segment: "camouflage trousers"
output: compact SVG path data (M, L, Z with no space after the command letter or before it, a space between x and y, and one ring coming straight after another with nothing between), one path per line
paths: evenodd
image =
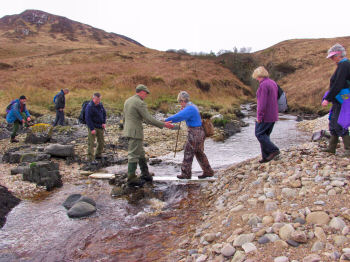
M190 178L192 174L192 164L194 156L195 156L205 175L211 175L215 173L212 169L204 152L204 147L205 135L203 127L188 127L188 136L187 141L184 148L184 157L183 162L181 168L182 175L186 176L186 177Z

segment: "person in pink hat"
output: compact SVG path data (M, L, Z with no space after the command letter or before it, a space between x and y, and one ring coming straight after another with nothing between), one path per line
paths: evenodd
M328 147L324 152L335 154L338 142L340 137L342 137L346 154L346 155L350 155L350 139L348 127L345 123L349 122L350 115L345 112L350 104L349 95L342 95L344 100L339 98L339 95L346 92L350 87L350 61L346 57L346 51L344 47L339 44L334 44L328 51L327 58L332 60L337 66L337 67L330 80L330 84L328 93L326 94L322 103L323 107L327 106L331 101L332 104L331 113L329 124L329 128L331 135L330 141Z

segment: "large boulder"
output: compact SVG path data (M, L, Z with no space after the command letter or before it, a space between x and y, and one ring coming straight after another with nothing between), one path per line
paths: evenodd
M241 132L241 126L239 121L234 120L229 122L224 125L224 136L227 138L237 133Z
M42 161L38 162L34 162L29 165L30 169L30 172L23 174L23 180L36 183L37 184L41 186L45 186L48 191L52 190L55 187L61 187L62 185L61 175L59 173L59 167L58 163L56 163L49 161Z
M3 159L4 162L13 163L27 163L50 160L51 155L41 152L39 152L27 150L22 150L24 151L7 152L4 154Z
M73 157L74 155L74 147L75 146L71 145L52 144L51 144L44 149L44 152L51 155L51 156L62 157Z
M67 213L70 218L79 218L88 216L96 212L96 207L88 203L84 202L76 202L78 203L74 204L72 208L68 210L68 212Z
M80 194L72 194L67 198L63 204L63 205L67 210L68 208L67 214L69 217L74 218L79 218L88 216L96 212L96 204L94 200L88 197L84 196Z
M11 210L14 207L20 202L20 199L19 199L11 194L12 193L8 191L7 188L0 185L0 228L5 224L6 220L6 216Z
M84 196L80 194L73 194L69 196L62 205L67 209L69 210L71 208L78 202L85 202L90 204L96 207L96 204L94 200L88 197Z
M27 134L25 141L25 143L36 144L41 144L49 142L51 138L52 134L53 127L52 126L48 124L44 124L40 123L41 124L36 124L31 127L30 126L30 130Z

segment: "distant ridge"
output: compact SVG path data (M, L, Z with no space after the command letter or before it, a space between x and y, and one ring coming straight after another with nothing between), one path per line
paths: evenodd
M143 47L143 45L136 41L126 36L114 33L108 33L104 31L85 24L80 23L61 16L53 15L49 13L38 10L26 10L20 14L3 16L0 20L0 30L2 30L7 38L14 39L24 39L35 35L48 34L54 39L61 37L64 39L72 41L85 41L88 39L96 42L101 45L109 45L128 44L137 45ZM124 40L126 41L119 42L119 40Z

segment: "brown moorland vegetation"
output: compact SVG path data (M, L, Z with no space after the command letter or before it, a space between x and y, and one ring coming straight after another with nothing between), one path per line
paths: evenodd
M61 88L69 88L71 92L67 98L67 106L66 111L68 115L77 115L83 101L89 99L94 91L98 91L102 93L105 106L116 113L121 111L125 99L133 93L136 85L140 83L148 85L151 90L151 94L147 101L152 108L166 111L169 107L169 103L175 102L176 96L179 90L187 90L198 104L210 107L228 109L254 96L251 89L240 81L227 69L218 65L216 61L199 59L188 55L152 50L127 37L112 33L107 33L101 30L61 17L35 10L28 10L18 15L6 16L0 19L0 108L3 108L1 114L10 100L24 94L29 98L29 108L33 113L46 114L53 110L53 97Z

